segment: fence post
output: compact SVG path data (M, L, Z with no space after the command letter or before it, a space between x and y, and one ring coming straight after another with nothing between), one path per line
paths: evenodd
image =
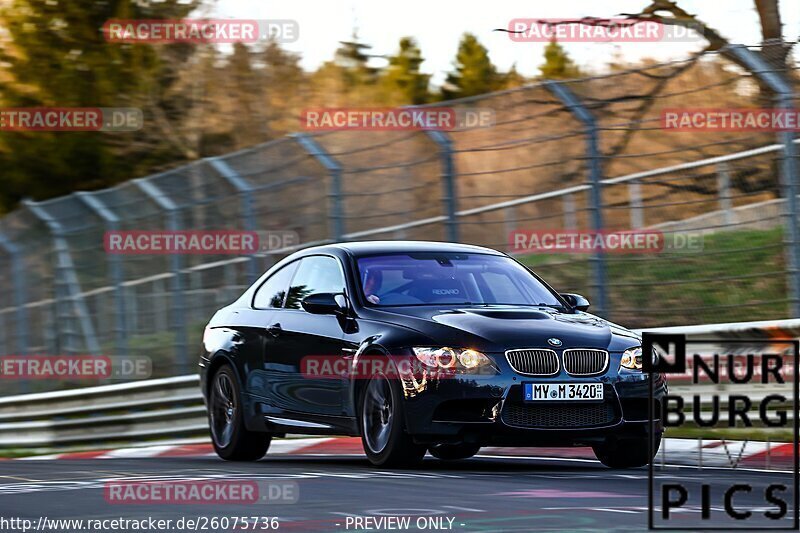
M578 225L577 220L577 213L574 196L573 194L567 194L563 196L564 228L570 230L576 230Z
M14 286L14 301L16 316L16 330L14 333L17 355L26 355L28 351L28 341L29 337L27 309L26 305L27 301L27 283L25 273L24 261L20 247L10 240L0 232L0 249L4 250L10 257L11 263L11 279Z
M130 321L128 325L128 328L132 335L137 335L140 331L140 323L138 309L137 291L136 286L132 286L126 289L126 313ZM159 308L161 312L169 305L166 301L164 306ZM168 324L166 317L164 320L158 323L163 324Z
M252 232L256 232L256 226L253 209L253 201L254 187L244 178L222 159L218 157L206 159L212 167L227 181L235 188L240 198L242 213L242 218L245 231ZM247 274L249 283L254 283L259 275L256 262L258 250L254 250L247 263Z
M630 223L632 229L641 229L644 225L644 219L642 206L641 189L641 184L637 181L633 181L628 183L630 212Z
M520 228L516 228L517 222L517 215L515 206L510 206L503 209L503 225L505 233L505 244L508 253L512 253L515 251L514 244L511 239L512 232Z
M190 371L189 355L187 351L187 329L185 313L184 296L182 282L182 275L183 261L181 255L177 251L171 255L172 283L172 305L173 325L176 337L176 362L182 371ZM134 184L158 206L167 213L167 220L168 230L174 232L180 230L179 207L153 183L146 178L132 180Z
M57 264L54 281L55 289L55 297L57 309L64 309L63 305L72 306L72 311L76 315L86 349L89 353L98 354L100 350L90 316L80 286L68 243L61 223L39 204L31 200L23 200L22 204L29 209L34 216L46 225L52 235ZM78 333L71 330L70 315L56 316L56 328L64 327L66 345L64 349L65 353L77 353L77 349L71 341ZM66 292L59 289L63 286Z
M117 254L106 252L109 269L114 287L115 307L115 340L116 356L128 355L127 341L128 337L127 330L125 298L123 283L124 279L121 257ZM96 196L86 192L76 192L75 196L104 221L107 231L118 231L120 219Z
M724 224L731 225L735 222L732 211L732 205L730 187L730 176L728 164L724 161L716 165L717 175L718 201L719 207L723 214Z
M797 178L797 158L793 130L779 131L778 139L783 148L783 158L781 166L781 180L786 200L786 210L789 221L786 227L787 263L789 278L789 291L790 307L792 316L800 316L800 242L798 233ZM792 87L782 76L759 55L743 45L736 44L728 47L729 51L774 92L777 107L794 113L794 95Z
M12 331L13 325L8 324L5 322L9 322L13 323L13 318L6 317L6 313L0 312L0 356L5 355L11 355L15 353L16 349L11 347L10 337L12 336Z
M290 135L300 144L302 148L319 162L328 172L331 179L329 197L329 219L331 223L331 238L337 242L342 241L345 233L341 177L342 168L338 161L334 158L318 143L309 135L302 133L297 133Z
M564 84L552 81L545 81L544 86L560 100L575 118L581 122L586 128L586 156L589 166L589 184L591 188L591 210L592 229L598 233L604 230L602 211L602 156L599 150L599 133L593 116L572 91ZM595 287L596 314L601 315L608 311L607 300L606 272L605 257L602 250L598 250L592 257Z
M459 242L459 227L457 217L457 203L458 198L455 180L456 171L453 156L453 148L452 141L448 135L442 131L434 130L426 130L427 135L438 145L441 155L444 209L447 219L447 239L451 242Z

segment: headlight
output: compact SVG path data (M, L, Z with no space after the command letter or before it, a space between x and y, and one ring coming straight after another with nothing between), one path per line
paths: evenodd
M641 370L642 366L642 349L640 345L639 347L631 348L625 351L622 356L620 363L620 367L632 370Z
M640 345L639 347L631 348L625 351L622 356L620 363L621 368L632 370L642 370L642 348ZM654 347L652 353L652 360L654 365L656 364L659 358L659 354Z
M467 349L458 354L458 361L464 368L469 369L475 368L482 365L484 361L488 363L488 358L483 354L474 350Z
M432 368L453 369L463 371L470 371L484 366L491 365L491 360L484 354L475 350L469 349L457 349L446 347L414 347L412 349L417 359L427 366Z

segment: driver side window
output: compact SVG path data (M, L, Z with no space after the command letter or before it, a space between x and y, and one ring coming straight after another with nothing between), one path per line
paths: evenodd
M290 286L286 300L285 309L300 309L302 300L308 295L320 293L343 293L345 288L345 282L339 262L334 258L326 256L311 256L302 259Z

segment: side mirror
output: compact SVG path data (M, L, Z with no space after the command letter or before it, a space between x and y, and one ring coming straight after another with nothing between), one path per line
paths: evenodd
M312 314L338 314L344 312L345 308L344 299L343 295L334 293L317 293L308 296L303 299L301 303L304 310Z
M582 311L587 311L590 306L589 301L583 296L578 294L568 293L560 294L567 302L571 306L575 309Z

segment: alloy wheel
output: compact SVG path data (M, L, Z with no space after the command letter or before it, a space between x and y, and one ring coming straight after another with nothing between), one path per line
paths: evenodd
M211 396L211 410L210 408L212 436L218 447L225 448L230 444L234 430L237 408L233 385L230 376L224 372L218 372L215 378Z
M371 380L365 393L365 399L362 414L362 425L367 445L373 453L381 453L388 444L394 419L394 409L390 384L387 378L382 375Z

